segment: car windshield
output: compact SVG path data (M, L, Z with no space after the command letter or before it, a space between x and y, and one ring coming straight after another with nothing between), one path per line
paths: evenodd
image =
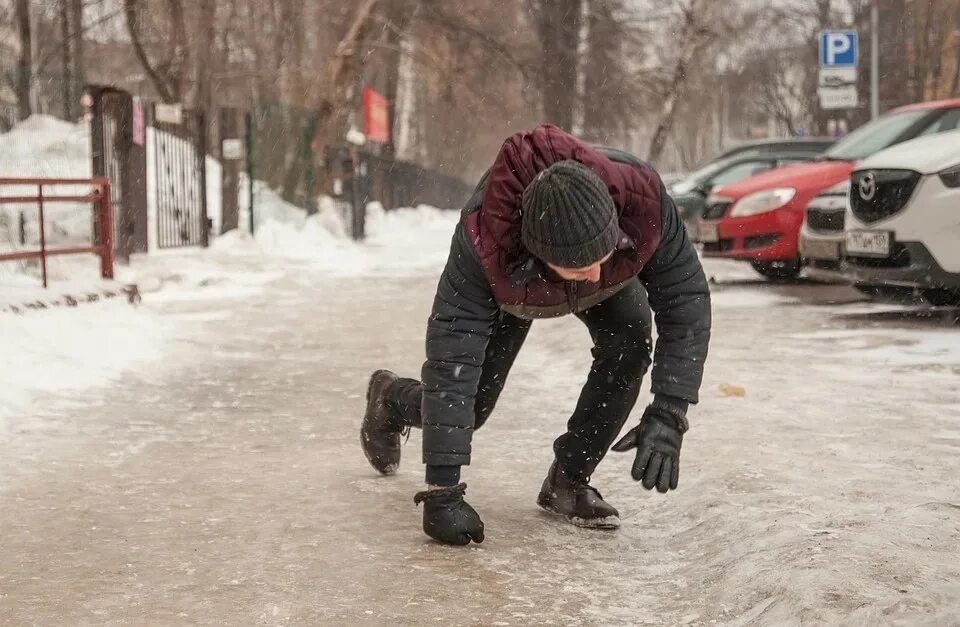
M856 161L867 157L895 143L903 133L922 118L930 114L930 110L914 110L885 116L863 126L855 131L824 153L823 158L827 160L833 160Z
M692 191L715 174L721 171L742 158L741 154L734 158L729 158L709 163L692 172L683 179L672 186L671 191L676 194L685 194Z

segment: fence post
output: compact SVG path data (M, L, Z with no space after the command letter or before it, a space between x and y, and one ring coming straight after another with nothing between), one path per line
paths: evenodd
M42 283L43 289L48 287L47 267L45 233L45 217L43 193L43 184L38 185L38 201L39 223L38 225L40 252Z
M132 252L147 252L146 146L137 147L140 136L135 134L135 123L143 121L135 118L133 98L128 92L108 86L88 85L87 92L92 100L93 118L91 130L91 143L93 175L108 178L113 186L112 201L116 204L112 209L116 215L116 233L110 233L115 244L117 257L126 262ZM114 124L104 124L108 116ZM143 134L145 144L145 128Z
M362 185L363 171L365 167L358 146L350 146L350 160L351 198L352 216L351 233L354 240L359 241L363 240L365 236L365 200Z
M311 116L309 123L305 126L301 143L303 147L302 161L305 168L304 177L305 197L307 213L309 216L318 212L314 197L314 171L315 157L311 143L315 130L316 122L315 117Z
M235 153L228 153L225 149L225 142L231 142L230 150L234 150L232 145L241 141L238 119L238 110L234 108L224 107L219 109L219 132L217 153L220 159L222 170L222 215L221 234L231 230L239 228L239 204L238 193L241 162Z
M211 226L208 210L207 193L207 181L206 160L208 149L207 133L208 134L206 113L203 109L196 111L197 124L196 137L197 145L198 169L200 180L201 235L201 244L204 248L209 246L209 238Z
M146 104L143 100L137 98L130 101L130 121L127 177L123 183L124 199L124 212L128 226L127 245L130 253L148 253L148 240L149 220L147 204L147 162L146 135L147 131Z
M254 148L254 136L253 113L249 111L245 113L245 142L246 170L248 190L248 210L249 232L251 236L255 234L254 205L254 156L253 152Z
M113 264L114 256L112 214L111 186L109 181L104 181L99 189L100 197L97 204L97 212L98 230L100 234L101 256L101 277L105 279L114 279Z

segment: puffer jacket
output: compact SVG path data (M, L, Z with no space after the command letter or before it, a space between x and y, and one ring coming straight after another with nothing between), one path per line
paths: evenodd
M524 318L551 317L581 311L612 295L634 277L638 277L647 290L657 329L652 375L652 392L696 404L708 347L711 319L709 291L701 264L674 205L654 169L628 153L611 149L593 148L553 126L545 125L509 137L467 204L453 236L449 257L439 282L426 337L427 360L422 369L423 462L431 466L469 465L474 415L474 400L487 345L499 309ZM520 240L520 198L524 189L542 169L565 159L577 160L593 170L607 185L620 215L621 240L612 258L604 264L600 282L569 285L548 272L524 250Z

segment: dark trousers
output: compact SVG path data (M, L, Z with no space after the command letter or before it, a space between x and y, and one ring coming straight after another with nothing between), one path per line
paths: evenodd
M593 363L575 409L568 423L566 432L554 441L554 452L562 470L572 477L588 479L615 440L636 402L643 376L651 364L651 314L645 291L637 279L618 293L576 316L587 326L593 341ZM475 429L480 428L490 415L505 384L509 372L532 323L501 311L487 347L475 402ZM405 425L421 427L422 382L412 379L400 379L390 391L390 399Z

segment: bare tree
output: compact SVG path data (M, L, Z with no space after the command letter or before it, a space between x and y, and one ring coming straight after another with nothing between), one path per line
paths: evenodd
M688 4L681 4L682 24L678 37L680 44L680 49L663 97L663 103L660 116L651 139L647 157L652 162L658 161L674 124L678 103L687 85L687 78L690 68L701 61L706 47L716 38L716 32L708 27L708 5L706 0L689 0Z
M30 4L29 0L16 0L15 15L19 37L20 49L18 58L15 88L17 103L17 114L19 120L24 120L32 114L32 104L31 97L33 77L32 72L32 53L33 47L31 25Z
M184 75L188 61L187 30L182 0L165 0L167 28L163 35L163 40L167 42L167 55L162 61L154 62L148 53L144 38L145 9L143 0L124 0L124 12L129 36L136 55L161 99L165 102L177 102L182 98Z
M638 87L640 80L630 70L626 61L639 51L628 50L629 39L636 33L619 17L625 10L621 0L584 0L588 3L587 12L586 51L581 63L583 89L581 94L583 117L582 133L586 139L599 143L611 143L624 136L638 119L637 112L643 99Z
M542 109L544 121L551 122L567 130L572 129L577 101L577 84L578 54L582 17L582 0L527 0L527 9L540 45L540 57L538 67L539 84L542 98Z
M332 143L338 134L343 131L348 114L348 103L359 63L359 46L369 25L370 18L378 0L360 0L350 17L347 30L341 39L335 52L326 63L327 91L316 108L313 124L315 129L312 144L315 154L324 154L326 147Z

